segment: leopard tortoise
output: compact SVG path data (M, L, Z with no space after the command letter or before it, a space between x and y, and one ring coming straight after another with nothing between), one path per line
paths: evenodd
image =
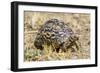
M60 48L64 53L67 49L72 48L74 52L76 47L77 51L79 48L79 46L77 42L79 39L79 38L72 30L69 26L62 21L57 19L51 19L47 21L46 21L43 26L39 29L36 37L34 42L34 46L38 49L43 50L44 49L43 45L45 44L49 46L51 45L52 47L53 52L55 50L57 52L59 52ZM74 46L74 50L73 48Z

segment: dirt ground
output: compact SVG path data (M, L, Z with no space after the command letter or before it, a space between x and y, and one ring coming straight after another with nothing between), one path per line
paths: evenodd
M24 48L25 46L24 51L24 61L47 61L58 60L77 59L86 59L90 58L90 14L80 13L62 13L46 12L33 12L25 11L24 14ZM36 37L38 31L45 22L50 19L53 19L54 18L64 21L66 23L68 23L68 25L79 37L79 39L80 49L74 52L73 52L70 50L69 50L65 52L61 52L57 53L58 52L53 52L49 50L49 53L45 52L45 50L42 50L42 51L38 49L36 49L34 45L34 41Z

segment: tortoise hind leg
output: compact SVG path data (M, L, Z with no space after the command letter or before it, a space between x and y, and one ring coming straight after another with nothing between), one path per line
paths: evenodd
M71 43L72 52L73 51L78 51L80 48L81 46L79 41L78 43L78 37L72 36L74 37L70 37L70 39L69 39Z
M79 41L75 41L74 44L76 48L77 51L81 51L82 49L81 50L82 47L80 42Z

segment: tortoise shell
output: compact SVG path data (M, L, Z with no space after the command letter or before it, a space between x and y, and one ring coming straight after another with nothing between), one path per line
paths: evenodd
M56 19L53 19L49 20L46 22L45 23L39 30L35 39L34 44L37 49L41 49L41 51L44 47L42 46L45 44L49 46L52 45L54 50L60 51L58 50L61 49L65 51L66 49L67 48L68 48L76 44L75 42L79 39L78 38L74 32L73 33L72 29L67 26L68 25L63 22L63 21Z

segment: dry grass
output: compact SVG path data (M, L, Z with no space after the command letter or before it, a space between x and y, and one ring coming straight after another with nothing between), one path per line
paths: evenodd
M58 60L73 59L85 59L90 58L90 14L86 14L82 13L84 14L70 13L56 13L40 12L30 12L26 11L24 15L25 16L24 19L24 46L25 47L24 50L24 60L27 61L43 61ZM79 37L79 41L81 46L79 50L74 52L73 52L69 49L68 51L64 52L61 51L58 53L54 51L55 52L52 52L52 48L50 45L49 47L45 45L43 46L45 46L44 50L41 51L41 50L35 48L34 44L34 40L38 31L39 27L40 29L41 27L47 20L51 19L54 18L62 20L66 23L69 23L68 27L69 26Z

